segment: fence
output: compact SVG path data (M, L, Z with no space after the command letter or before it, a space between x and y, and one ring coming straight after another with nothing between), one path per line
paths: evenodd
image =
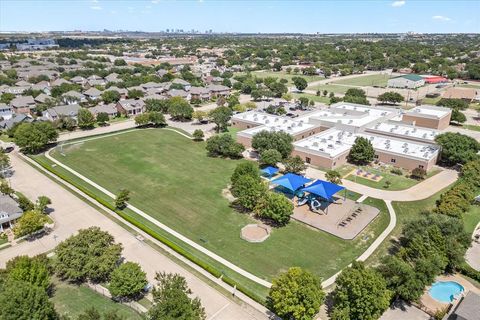
M100 294L106 297L111 299L112 298L111 294L108 289L99 284L87 283L86 285L91 289ZM121 303L128 306L139 313L143 314L147 312L148 310L143 306L137 302L135 301L122 301L118 303Z

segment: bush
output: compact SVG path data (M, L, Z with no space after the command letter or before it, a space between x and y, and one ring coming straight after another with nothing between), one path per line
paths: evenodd
M273 166L277 166L275 165L282 160L282 155L277 150L273 149L269 149L264 151L260 154L260 162L265 165Z
M39 212L34 210L35 211L30 211L24 212L22 216L18 220L13 229L13 231L16 237L20 237L24 236L29 235L42 229L47 221L47 219L45 215Z
M288 157L283 163L285 167L285 172L296 173L294 174L299 174L305 170L307 166L306 165L300 156L296 155L298 156L292 157Z
M142 292L144 288L148 283L146 277L146 273L142 271L142 270L139 264L131 262L127 262L122 264L111 273L110 283L108 287L113 297L126 298L133 298L138 296Z
M239 177L234 186L232 186L232 194L238 198L238 203L243 207L249 210L253 210L256 206L262 197L268 190L268 186L264 182L249 175L244 175Z
M421 180L425 178L427 174L426 170L422 168L414 168L411 173L411 177L415 179Z
M121 209L125 208L130 198L130 191L125 189L122 189L118 194L115 200L115 207Z
M398 175L403 175L403 171L399 168L393 168L389 171L393 174Z
M264 130L254 135L252 139L252 147L256 150L261 154L267 150L276 150L282 155L282 159L286 159L291 153L293 149L293 137L287 133L283 132L272 132Z
M195 141L203 141L204 135L203 131L200 129L196 129L193 133L193 137Z
M281 226L285 225L288 223L293 212L293 205L291 201L281 194L271 192L267 192L258 202L255 208L255 213L260 217L269 219Z
M240 178L241 177L247 175L252 177L256 179L254 180L260 181L260 171L258 166L255 162L249 161L247 162L243 162L238 164L235 169L231 177L231 183L232 187L234 187L236 183Z
M227 134L222 135L216 135L207 139L206 149L209 156L216 157L220 156L224 157L237 158L242 158L242 153L245 149L243 145L235 141L231 135Z

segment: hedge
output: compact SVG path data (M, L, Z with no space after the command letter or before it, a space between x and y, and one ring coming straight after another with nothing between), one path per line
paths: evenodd
M473 268L465 262L466 263L461 264L457 269L460 273L480 283L480 271L478 271Z
M219 278L223 275L222 280L224 282L240 291L255 301L265 306L266 306L266 302L263 298L256 295L256 294L230 278L214 267L198 258L183 248L172 242L172 241L153 230L149 227L141 223L124 212L115 208L115 206L94 194L92 191L78 184L62 174L57 172L53 169L49 165L35 159L30 158L40 165L41 167L68 183L72 185L105 207L119 215L122 218L169 247L176 252L199 266L217 278Z

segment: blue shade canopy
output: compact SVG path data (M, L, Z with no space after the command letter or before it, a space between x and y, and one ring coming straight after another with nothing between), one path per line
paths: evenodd
M311 179L308 179L302 176L291 173L288 173L278 178L271 181L271 183L283 186L293 192L297 190L305 184L311 181Z
M345 187L329 182L321 180L317 180L314 182L306 187L301 189L301 191L303 191L311 193L330 201L331 200L333 195L340 191L345 189Z
M264 173L269 176L271 176L275 174L279 171L279 169L271 166L269 166L261 170Z

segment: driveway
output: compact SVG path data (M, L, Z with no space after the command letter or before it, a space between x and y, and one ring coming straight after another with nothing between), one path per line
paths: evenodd
M424 199L429 197L453 183L458 179L458 172L448 169L444 169L439 173L423 181L408 189L397 191L391 191L369 187L342 178L342 183L347 189L373 198L395 201L415 201ZM325 172L314 168L308 167L305 175L311 178L325 180Z
M149 281L153 282L155 272L161 271L178 273L185 277L194 294L200 298L207 314L207 319L268 319L267 315L250 306L245 303L238 304L211 287L187 270L143 242L138 240L133 235L116 223L42 174L25 162L15 152L11 154L11 161L14 172L11 182L13 188L23 193L32 200L41 195L47 195L52 201L52 217L55 221L55 229L48 235L34 241L26 241L12 247L0 250L0 267L4 267L6 262L17 255L27 255L32 256L52 250L59 242L74 234L80 229L97 226L103 230L107 230L114 236L116 241L123 244L123 255L127 260L139 263L147 274Z
M389 309L388 308L380 318L380 320L397 320L401 319L416 320L428 320L432 318L428 314L414 306L401 302L398 303L394 303Z

